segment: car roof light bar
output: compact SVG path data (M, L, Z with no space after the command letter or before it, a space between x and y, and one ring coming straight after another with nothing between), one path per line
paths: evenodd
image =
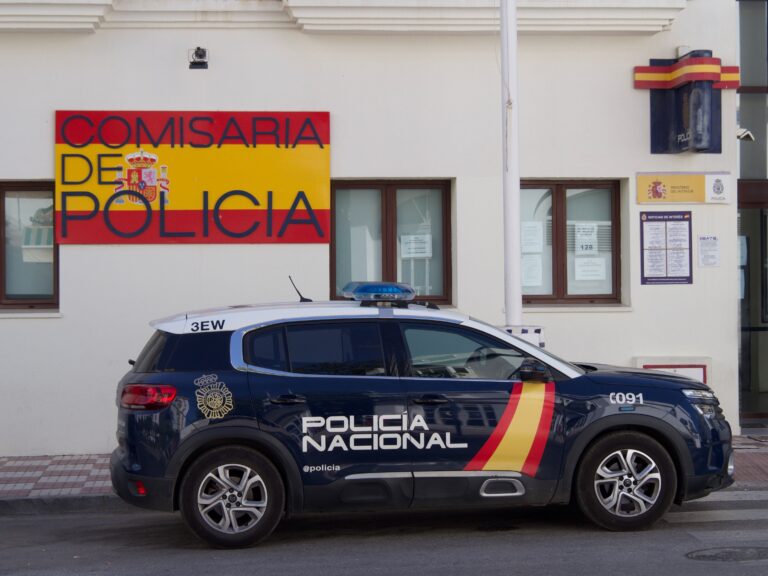
M400 283L378 282L349 282L342 290L342 295L346 298L348 298L363 302L379 301L398 302L405 302L412 301L415 297L415 291L410 286Z

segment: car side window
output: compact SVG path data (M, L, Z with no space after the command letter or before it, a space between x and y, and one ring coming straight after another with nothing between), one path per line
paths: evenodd
M285 341L284 327L280 326L258 330L249 334L246 343L245 350L246 354L245 357L248 364L267 369L281 371L289 371Z
M286 326L288 356L291 371L296 373L326 375L373 376L386 375L382 342L378 324L374 322L329 322L291 325Z
M474 331L455 327L413 323L405 323L402 328L404 338L410 358L409 376L413 377L442 378L490 379L499 380L514 378L525 357L523 353L508 345Z

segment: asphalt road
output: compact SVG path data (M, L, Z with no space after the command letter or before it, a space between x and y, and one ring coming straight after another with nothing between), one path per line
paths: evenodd
M768 575L768 491L729 490L674 509L650 531L635 533L611 533L593 527L570 509L498 510L463 512L426 512L371 515L303 517L285 521L267 542L256 548L226 551L209 549L187 531L178 515L143 511L122 505L108 512L13 515L0 516L0 574L26 575L83 574L137 575L146 574L209 575L213 574L334 575L494 575L537 574L578 576L604 574L640 575L737 574L741 576ZM710 560L687 558L687 554L698 553Z

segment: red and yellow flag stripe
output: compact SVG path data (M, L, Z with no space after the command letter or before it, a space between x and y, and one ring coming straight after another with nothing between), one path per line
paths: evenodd
M739 66L722 66L720 58L701 58L687 58L669 66L635 66L634 71L634 87L638 89L672 89L693 81L714 81L713 87L719 89L739 88Z
M483 446L464 469L470 471L519 471L534 478L538 470L550 432L554 409L555 391L555 382L519 382L514 385L507 406L499 422L491 435Z

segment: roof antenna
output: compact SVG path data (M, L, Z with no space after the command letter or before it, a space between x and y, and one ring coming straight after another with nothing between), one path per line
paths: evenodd
M295 290L296 291L300 298L300 302L304 303L305 302L312 302L312 300L307 298L302 295L296 286L290 275L289 274L289 279Z

